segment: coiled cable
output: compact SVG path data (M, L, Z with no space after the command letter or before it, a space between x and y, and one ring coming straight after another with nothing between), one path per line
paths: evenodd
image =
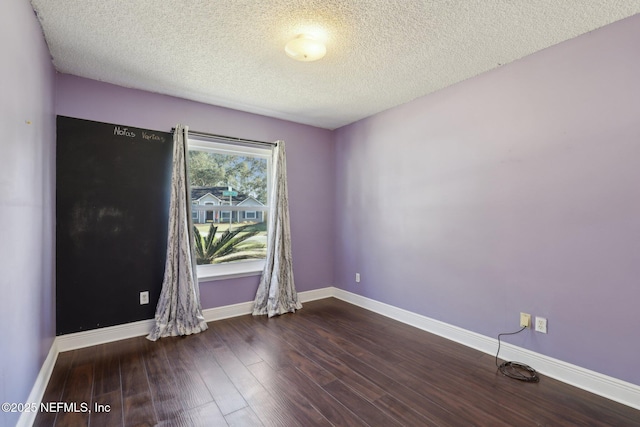
M506 361L499 365L498 362L498 355L500 350L501 342L500 338L504 335L514 335L519 333L526 329L526 326L516 332L506 333L502 333L498 335L498 349L495 358L495 363L497 368L504 376L525 382L539 382L539 378L535 369L523 363L510 361Z

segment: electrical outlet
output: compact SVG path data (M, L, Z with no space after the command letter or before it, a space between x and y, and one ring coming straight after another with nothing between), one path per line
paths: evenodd
M547 318L537 317L535 319L535 331L547 334Z
M144 305L149 304L149 291L142 291L144 292L140 292L140 296L139 297L140 301L140 305Z
M525 327L530 328L531 326L531 315L526 313L522 313L521 311L520 316L520 327Z
M356 283L360 283L360 273L356 273L355 275L355 279Z

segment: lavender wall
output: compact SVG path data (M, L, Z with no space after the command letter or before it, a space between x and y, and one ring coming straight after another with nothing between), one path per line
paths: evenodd
M344 289L488 336L517 329L520 310L548 318L549 335L528 331L507 340L522 347L640 385L637 363L640 352L640 335L635 318L640 297L640 62L640 14L540 52L516 62L335 131L337 177L335 283ZM362 283L354 283L354 272L362 273Z
M54 74L47 48L29 2L21 0L3 0L0 4L0 55L2 62L0 69L0 127L3 133L0 144L0 326L2 330L0 341L0 402L26 402L55 335L55 329L53 252L55 123L54 108ZM20 414L0 413L0 426L14 426Z
M192 129L200 131L245 138L269 141L283 139L287 142L288 169L294 272L298 291L317 289L333 285L333 227L332 206L334 182L333 169L334 153L330 131L280 120L137 90L130 89L68 75L58 75L56 85L56 113L60 115L158 130L167 131L178 123L186 124ZM211 282L201 284L201 297L203 308L208 308L249 301L254 298L259 280L258 275L253 277Z

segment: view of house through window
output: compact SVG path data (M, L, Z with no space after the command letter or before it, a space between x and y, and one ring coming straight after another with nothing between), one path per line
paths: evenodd
M192 209L191 213L194 227L194 235L197 261L198 265L226 263L240 261L262 259L266 257L268 198L268 183L271 150L267 149L201 141L189 140L189 179L191 191Z

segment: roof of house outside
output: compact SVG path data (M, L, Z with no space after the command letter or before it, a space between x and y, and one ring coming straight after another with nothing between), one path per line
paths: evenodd
M224 201L228 201L230 196L224 196L223 192L228 190L228 186L218 186L210 187L192 186L191 189L191 197L194 201L198 200L207 194L211 194L216 197ZM232 202L233 205L237 204L251 197L252 196L239 192L238 192L237 196L231 196Z

